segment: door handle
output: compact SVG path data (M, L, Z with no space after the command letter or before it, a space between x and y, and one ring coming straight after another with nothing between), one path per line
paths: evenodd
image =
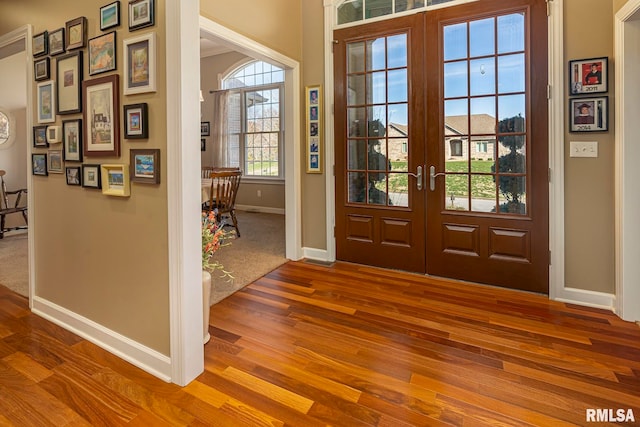
M417 180L417 191L421 191L423 187L423 166L418 166L415 174L408 171L408 175L415 177Z
M446 174L441 172L437 173L435 171L435 166L430 166L429 171L430 186L430 190L433 191L435 190L435 178L439 176L443 176Z

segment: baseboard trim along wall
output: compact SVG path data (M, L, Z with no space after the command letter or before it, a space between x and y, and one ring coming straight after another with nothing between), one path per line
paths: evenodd
M91 320L79 315L40 297L34 296L32 312L68 330L89 341L145 371L167 382L171 382L171 358L160 353L109 329Z
M616 302L615 304L616 299L614 294L565 287L558 294L553 300L561 302L609 310L615 313Z
M303 247L303 258L319 261L329 262L336 261L329 258L328 250L320 249Z
M285 209L281 208L277 208L257 206L245 205L240 205L236 204L235 207L237 210L251 212L265 213L274 214L278 214L285 215Z

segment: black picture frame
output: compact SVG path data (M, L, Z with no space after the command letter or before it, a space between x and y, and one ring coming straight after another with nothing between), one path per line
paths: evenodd
M201 138L201 151L206 151L206 140L205 138Z
M82 48L86 47L87 43L87 21L86 17L78 17L65 23L65 35L66 44L65 46L67 51L75 49Z
M148 139L148 103L139 103L135 104L124 105L123 109L125 124L124 123L125 137L127 139Z
M82 187L87 188L98 189L102 189L101 178L101 169L100 164L82 164Z
M56 62L56 73L57 77L56 84L56 94L57 110L58 114L62 115L78 113L82 112L82 92L83 70L83 55L82 51L76 51L59 57Z
M43 125L38 126L33 126L33 148L45 148L49 146L47 139L47 127L49 126Z
M63 27L48 33L48 41L49 55L54 56L65 52L65 28Z
M64 161L77 162L83 162L83 143L82 132L83 128L82 119L78 119L64 120L62 123L62 131L63 155Z
M81 166L66 166L65 169L66 184L72 186L82 186L82 175Z
M608 57L599 57L597 58L591 58L572 60L569 61L569 91L570 95L588 95L608 92Z
M48 176L47 161L47 153L32 153L32 175L43 176Z
M88 55L89 75L95 75L111 71L116 70L117 66L117 33L113 31L90 39L88 45Z
M49 57L45 57L34 61L34 78L36 81L40 81L49 79L50 75L50 61Z
M201 136L210 136L210 122L206 121L208 122L201 122Z
M603 132L608 131L608 96L593 97L571 98L569 101L569 132Z
M48 53L48 33L49 32L45 31L32 36L32 41L33 57L37 57L49 54Z
M115 1L100 8L100 30L104 31L108 29L120 26L120 1Z
M129 30L132 31L155 25L155 7L154 0L133 0L128 3L129 21Z

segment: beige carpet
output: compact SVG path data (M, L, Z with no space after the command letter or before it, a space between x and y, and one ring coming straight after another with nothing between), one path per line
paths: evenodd
M215 272L212 276L212 290L210 302L213 305L262 276L268 273L286 261L285 254L285 215L244 212L240 211L237 213L241 237L237 239L233 239L231 245L222 248L214 255L234 277L231 281L217 277L220 272ZM28 295L27 233L10 236L5 233L5 238L0 240L0 284L24 296Z

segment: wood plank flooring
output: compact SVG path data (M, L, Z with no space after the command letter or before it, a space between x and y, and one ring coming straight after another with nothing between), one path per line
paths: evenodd
M162 382L92 344L30 313L26 299L0 286L0 426L120 426L421 426L442 425L465 426L546 426L587 425L587 409L630 409L640 425L640 328L608 312L549 301L548 297L343 263L328 267L306 262L289 262L211 308L211 342L205 346L205 372L185 388Z

